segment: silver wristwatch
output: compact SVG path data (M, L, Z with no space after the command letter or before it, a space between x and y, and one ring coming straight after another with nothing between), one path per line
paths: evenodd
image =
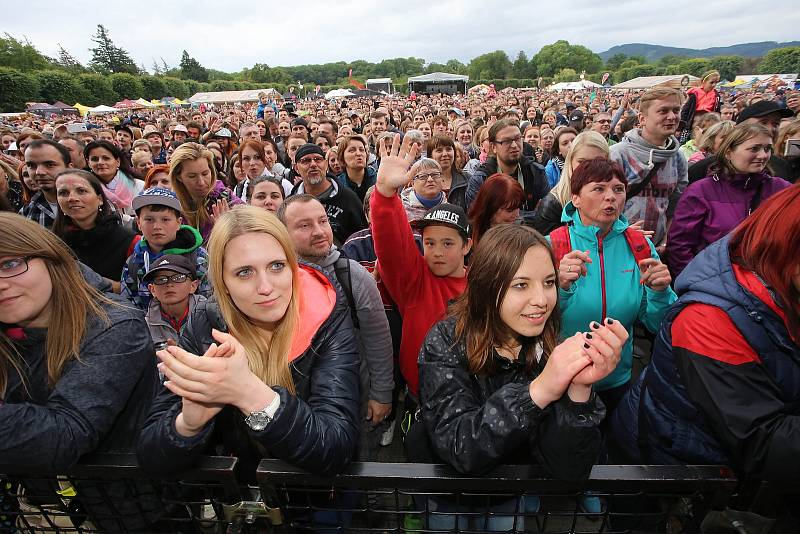
M269 423L274 419L270 414L270 406L267 407L259 411L252 412L243 420L249 428L254 431L263 431Z

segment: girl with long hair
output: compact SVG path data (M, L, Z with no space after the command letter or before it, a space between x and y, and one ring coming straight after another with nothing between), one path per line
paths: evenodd
M574 480L587 477L599 454L601 437L598 427L605 410L592 391L592 385L609 374L619 361L620 351L628 336L619 322L612 319L586 325L586 329L562 341L559 337L558 280L553 254L546 240L532 228L516 225L500 225L490 229L475 250L467 277L467 289L451 307L447 318L437 323L428 333L419 355L421 421L428 436L413 436L417 446L427 438L433 458L467 474L481 474L501 464L541 464L552 477ZM493 531L510 529L499 516L475 527ZM509 509L492 511L520 511L519 504L512 502ZM447 511L445 502L439 502L438 510Z
M180 145L171 156L170 163L170 176L174 190L182 205L184 218L189 225L199 230L205 243L207 241L215 220L233 206L244 203L218 179L212 153L202 145L190 142Z
M166 473L188 468L201 453L215 450L238 457L251 477L260 458L275 457L316 473L337 473L349 462L356 445L359 390L357 346L345 297L317 268L299 263L286 229L274 215L254 206L244 206L223 214L213 229L209 243L209 271L216 295L195 309L178 345L158 352L166 381L140 437L138 449L141 465L152 472Z
M71 468L87 453L95 451L130 451L155 392L157 377L152 345L143 316L115 296L100 292L87 282L87 277L96 275L87 269L84 274L69 248L52 232L16 214L0 213L0 323L0 456L4 463L38 466L47 471L60 472Z

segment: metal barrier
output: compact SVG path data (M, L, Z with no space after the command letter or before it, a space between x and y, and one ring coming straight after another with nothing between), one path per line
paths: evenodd
M95 454L66 473L38 473L24 466L0 466L0 533L34 532L61 533L131 532L225 533L248 532L268 533L298 532L417 533L448 532L696 532L707 511L725 507L738 482L727 468L710 466L595 466L587 481L572 482L547 478L542 469L532 466L503 466L482 477L460 475L446 466L421 464L352 463L344 473L330 477L316 476L277 460L262 460L251 485L242 484L243 473L236 473L237 458L205 457L192 469L174 477L152 477L139 468L133 454Z
M565 532L699 532L701 522L709 510L724 508L737 485L737 480L728 468L715 466L594 466L589 480L574 482L547 478L542 469L534 466L503 466L482 477L463 476L443 465L366 463L352 464L344 473L334 477L319 477L275 460L262 460L257 475L263 498L270 509L280 509L283 522L275 529L279 532L429 533L438 532Z

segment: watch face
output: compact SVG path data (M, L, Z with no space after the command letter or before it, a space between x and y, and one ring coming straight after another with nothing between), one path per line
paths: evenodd
M249 428L255 431L261 431L265 429L268 424L272 420L266 413L260 412L252 413L252 414L245 418L245 422Z

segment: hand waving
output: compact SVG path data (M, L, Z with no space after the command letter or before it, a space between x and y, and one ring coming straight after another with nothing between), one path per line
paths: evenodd
M401 146L399 134L395 134L391 147L387 152L384 145L381 148L381 161L378 171L376 187L381 194L388 197L394 196L398 189L406 185L408 180L407 174L410 167L416 159L418 152L418 148L414 145L412 145L410 137L406 136L403 140Z

